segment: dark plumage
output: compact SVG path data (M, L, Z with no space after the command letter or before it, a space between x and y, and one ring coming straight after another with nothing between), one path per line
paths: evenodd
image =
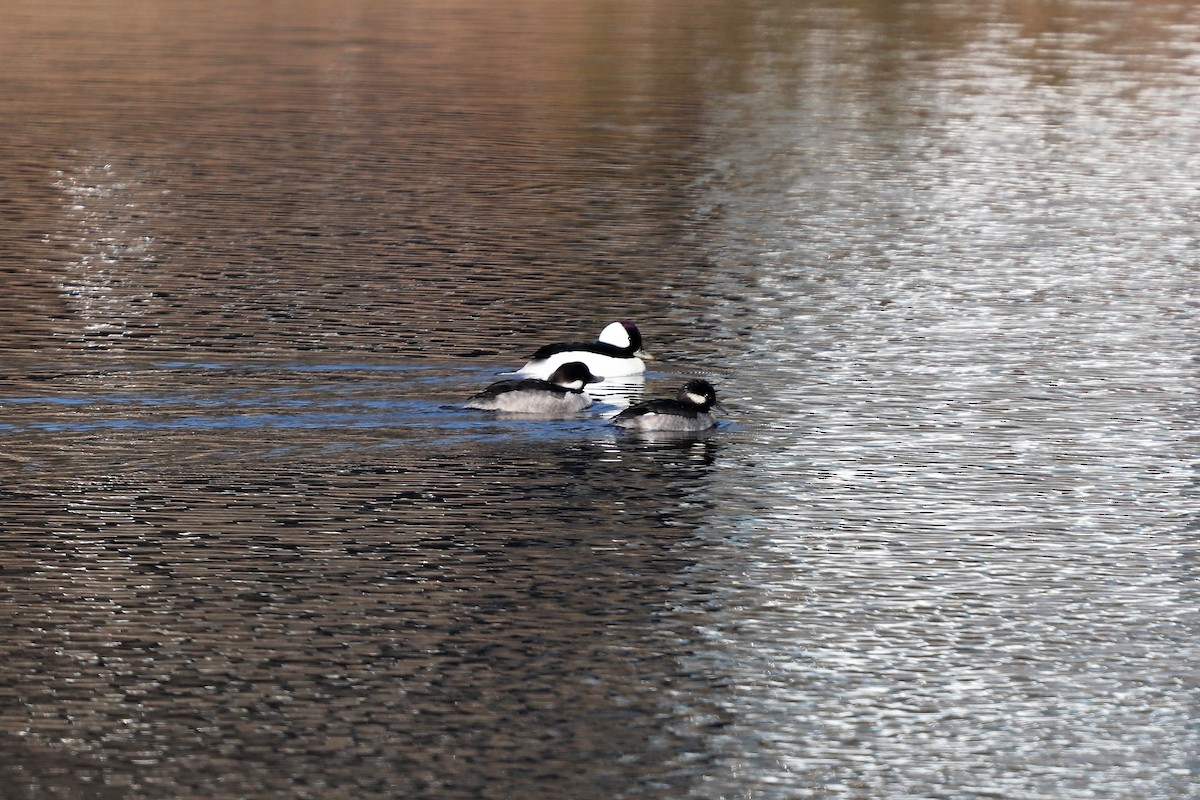
M712 409L721 407L717 401L715 390L706 380L694 379L688 381L679 391L676 399L658 398L640 403L623 410L613 418L612 424L626 429L646 431L702 431L715 426L717 421Z
M592 404L592 399L584 390L587 384L598 382L603 379L592 374L585 365L579 362L570 362L561 366L546 380L533 378L513 379L496 382L469 398L466 403L468 408L509 412L539 414L572 413L586 408Z

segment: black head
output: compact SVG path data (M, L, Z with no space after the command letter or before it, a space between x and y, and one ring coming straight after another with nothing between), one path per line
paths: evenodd
M561 387L575 391L581 391L587 384L601 382L603 378L592 374L587 366L583 362L573 361L560 365L549 377L549 382Z
M629 342L629 348L635 352L643 351L643 341L639 330L633 322L629 321L620 321L622 327L626 332Z
M597 340L597 344L614 347L626 354L649 360L653 357L644 350L642 337L636 325L629 321L612 322L602 331Z
M697 407L699 410L706 411L713 407L718 405L716 394L714 387L706 381L701 379L691 379L679 390L678 399L683 403Z

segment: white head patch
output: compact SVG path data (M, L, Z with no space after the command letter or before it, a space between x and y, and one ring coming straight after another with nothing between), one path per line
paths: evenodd
M702 394L698 394L687 390L684 394L691 403L698 405L703 405L708 402L708 397Z
M598 342L609 344L619 348L626 348L630 346L631 342L629 335L623 324L619 322L613 322L604 328L598 338Z

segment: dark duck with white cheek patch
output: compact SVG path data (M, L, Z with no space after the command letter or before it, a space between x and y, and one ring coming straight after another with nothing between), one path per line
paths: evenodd
M581 362L590 370L607 378L641 375L645 370L644 360L653 359L644 349L640 332L632 322L623 321L609 324L601 333L596 341L591 343L580 343L576 342L553 344L540 348L517 374L546 379L563 364L571 362Z
M546 380L531 378L507 380L496 382L469 398L466 403L467 408L483 410L535 414L567 414L580 411L590 406L594 400L585 392L587 384L599 382L604 379L593 374L584 363L570 362L557 368Z
M612 424L629 430L649 431L698 432L714 427L717 423L713 408L724 410L717 401L715 389L706 380L694 379L687 382L679 391L676 399L661 398L649 400L626 408L612 419Z

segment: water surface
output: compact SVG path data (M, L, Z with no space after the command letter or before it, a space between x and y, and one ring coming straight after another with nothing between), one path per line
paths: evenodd
M11 3L0 36L0 175L0 480L4 620L0 633L0 771L9 797L852 798L1185 798L1197 795L1197 293L1200 228L1200 13L1189 3L762 2L318 4L250 6L210 3ZM691 375L712 380L730 412L710 435L661 441L620 434L605 423L610 405L563 421L501 419L460 408L463 399L550 341L591 338L613 319L635 319L656 356L641 392L666 395Z

